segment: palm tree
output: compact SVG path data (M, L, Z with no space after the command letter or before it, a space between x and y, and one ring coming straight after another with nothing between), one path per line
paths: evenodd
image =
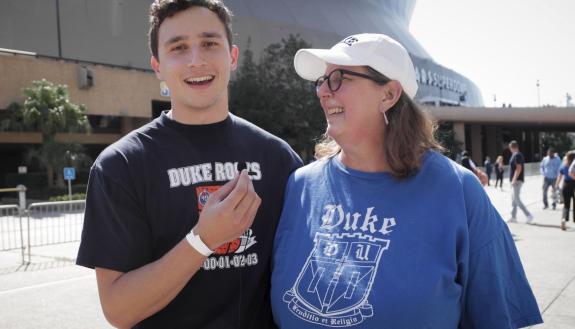
M43 143L41 147L30 150L28 157L37 159L47 169L48 187L54 186L54 176L57 172L57 186L65 186L62 177L62 168L67 165L72 165L77 161L86 158L82 154L82 148L80 144L74 143L60 143L55 140L56 134L60 132L86 132L90 129L84 106L71 103L66 85L58 85L43 79L32 82L32 87L25 88L23 92L26 98L21 109L24 124L26 128L38 131L42 134Z

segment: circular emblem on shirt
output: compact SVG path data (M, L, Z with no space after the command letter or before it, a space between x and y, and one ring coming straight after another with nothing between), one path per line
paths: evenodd
M198 200L199 204L203 207L207 203L209 196L209 191L206 189L205 189L200 192L198 196Z

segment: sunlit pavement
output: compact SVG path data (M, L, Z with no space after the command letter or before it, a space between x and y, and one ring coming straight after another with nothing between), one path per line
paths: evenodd
M94 272L74 265L78 242L32 249L32 264L24 266L20 264L20 251L0 252L0 328L18 329L23 328L110 328L100 309ZM566 231L560 231L560 220L562 205L558 205L557 210L543 210L541 198L542 179L538 177L528 177L522 191L523 200L535 218L532 225L525 224L525 218L522 213L518 212L518 223L509 224L531 285L546 323L533 328L542 329L575 329L575 224L570 223L571 228ZM492 187L485 187L494 205L506 220L510 217L511 201L509 182L505 180L503 190Z
M525 224L526 219L523 213L519 210L517 216L518 223L512 223L508 224L513 235L523 263L528 279L535 294L544 319L544 324L531 327L539 329L575 329L575 224L571 221L568 230L564 231L560 230L560 223L563 205L559 203L556 210L549 208L544 210L542 200L542 178L538 176L527 177L521 192L522 200L534 217L534 220L531 225ZM503 190L492 186L485 188L493 203L505 220L510 219L511 205L511 186L507 179L503 185Z

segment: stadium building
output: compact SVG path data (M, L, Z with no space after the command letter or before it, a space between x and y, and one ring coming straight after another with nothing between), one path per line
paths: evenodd
M169 100L149 66L150 53L147 46L148 12L151 0L4 0L0 4L0 120L12 102L23 102L22 89L30 85L33 80L45 79L56 83L68 85L72 103L85 104L92 129L90 134L62 134L56 137L61 141L70 140L82 142L93 157L109 144L158 115L161 111L170 107ZM453 124L456 136L472 153L476 162L480 162L485 155L497 156L510 138L519 139L530 161L537 160L536 154L542 154L538 136L541 129L574 129L566 123L575 121L572 113L557 109L552 116L539 115L535 121L527 119L520 109L512 109L501 115L496 111L483 108L481 93L472 81L434 60L408 31L409 24L416 0L224 0L234 13L234 43L240 47L240 53L249 44L255 55L271 43L276 43L292 34L298 34L315 47L329 47L346 36L357 33L374 32L386 33L399 41L408 49L416 68L419 87L416 100L425 105L439 120ZM39 133L9 132L0 132L0 174L14 171L22 162L25 145L42 142Z

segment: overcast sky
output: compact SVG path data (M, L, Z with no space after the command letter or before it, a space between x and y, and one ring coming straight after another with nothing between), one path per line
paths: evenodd
M481 91L486 106L493 106L496 94L496 106L510 103L515 107L526 107L537 106L539 102L538 95L537 80L539 80L539 96L541 105L549 104L557 106L566 106L566 92L573 96L572 103L575 103L575 0L418 0L411 21L410 31L437 63L457 71L475 82Z

